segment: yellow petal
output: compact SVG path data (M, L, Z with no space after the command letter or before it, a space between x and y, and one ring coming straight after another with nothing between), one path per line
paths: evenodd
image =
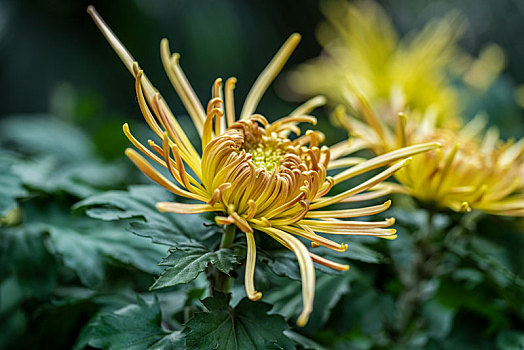
M256 260L256 246L254 237L252 232L245 232L246 236L247 246L247 251L245 273L245 287L246 293L249 299L254 301L258 300L262 297L262 293L256 291L254 285L254 275Z

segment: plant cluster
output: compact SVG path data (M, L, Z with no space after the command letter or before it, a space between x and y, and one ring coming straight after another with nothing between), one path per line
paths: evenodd
M137 104L150 130L124 124L123 132L134 147L124 152L149 182L125 161L104 159L95 139L76 123L48 115L16 115L0 120L0 344L1 348L208 349L518 349L524 348L524 262L521 258L524 208L524 141L501 141L495 128L486 131L479 117L468 122L461 96L485 96L503 67L501 49L491 45L475 60L459 49L460 16L454 13L403 39L380 7L370 2L348 3L332 0L321 5L328 21L319 28L319 40L325 49L321 57L299 66L287 77L291 90L308 100L282 118L258 114L258 103L301 39L294 33L284 44L253 85L239 113L235 113L235 78L215 80L205 109L179 64L180 55L171 53L166 39L161 42L162 63L193 124L183 123L172 111L132 56L91 6L87 11L134 78ZM334 122L348 131L348 139L332 145L324 132L302 128L318 121L312 114L326 103Z

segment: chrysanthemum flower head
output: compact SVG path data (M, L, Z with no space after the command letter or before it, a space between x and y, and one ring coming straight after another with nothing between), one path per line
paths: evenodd
M419 118L410 118L399 113L394 129L383 124L366 100L356 99L355 109L362 115L366 115L364 123L358 118L348 116L342 108L337 109L337 119L346 127L348 131L362 142L364 147L372 149L376 154L383 154L409 145L432 141L441 143L442 148L430 151L417 157L407 166L394 175L401 185L389 183L385 186L395 192L408 194L423 202L443 208L449 208L457 212L469 211L473 208L495 215L524 216L524 139L504 141L499 139L498 130L494 126L485 131L486 121L481 114L466 124L452 128L437 127L435 115L429 111Z
M405 165L411 156L438 147L433 143L404 148L358 164L331 177L326 173L333 160L346 152L344 144L332 149L320 145L324 138L321 132L309 130L302 135L298 123L316 124L316 119L308 112L325 102L322 97L313 98L287 116L270 123L261 115L256 113L257 104L300 40L298 33L291 35L256 81L248 94L237 121L233 94L236 78L227 79L224 89L221 78L214 81L212 97L204 109L179 65L179 54L171 54L166 38L161 43L161 55L166 72L198 131L201 141L199 150L194 147L161 96L146 77L133 58L91 6L88 11L104 35L136 80L136 91L141 111L146 121L159 138L159 143L149 140L149 149L133 137L126 123L123 131L139 151L168 171L174 180L168 178L154 168L135 150L127 149L126 154L142 172L152 180L179 196L191 199L196 203L161 202L156 205L160 211L186 214L208 212L216 212L215 222L224 225L234 225L246 235L247 255L245 273L245 291L250 300L258 300L263 295L255 289L253 278L256 258L255 233L261 232L270 236L296 254L302 278L303 309L297 321L298 325L305 325L312 311L315 288L315 262L337 270L347 270L348 266L333 262L310 252L298 237L310 240L313 247L322 246L341 252L348 248L316 233L325 233L347 235L371 235L391 239L396 237L392 219L380 221L365 221L343 220L382 212L390 206L390 200L380 205L353 209L321 210L332 204L377 197L377 193L363 193L390 176ZM369 171L388 165L392 166L357 186L333 196L327 196L333 185ZM295 139L288 138L291 133L297 134Z
M504 66L504 53L495 44L485 47L476 61L459 50L457 42L461 32L462 22L456 13L451 13L442 19L428 23L421 31L400 39L388 16L379 5L371 1L358 1L354 3L339 0L323 1L323 10L329 22L319 28L319 39L326 52L317 59L301 66L291 75L291 86L296 92L306 95L321 93L326 95L331 102L343 105L351 117L340 106L336 114L339 120L356 140L353 149L371 148L377 156L404 147L427 142L439 142L443 147L420 156L395 175L400 185L388 183L381 188L406 193L422 201L458 211L469 210L473 207L490 213L508 215L522 215L523 205L524 182L522 178L523 158L522 142L500 141L494 128L483 137L479 118L466 125L461 120L461 108L458 91L452 81L460 76L465 83L483 90L494 81Z
M452 123L460 114L459 94L455 86L455 81L460 77L470 85L485 87L491 84L504 66L504 55L501 49L493 44L483 50L476 61L459 49L457 42L461 35L464 22L458 13L452 12L440 19L431 21L422 29L401 37L395 29L391 20L382 8L373 1L363 1L351 2L340 0L321 1L321 7L327 19L318 29L318 38L325 51L319 57L301 65L289 77L290 86L297 93L304 95L324 94L330 102L351 108L346 91L356 91L365 97L372 104L383 120L389 123L393 121L397 113L410 110L419 114L431 109L436 116L438 125Z

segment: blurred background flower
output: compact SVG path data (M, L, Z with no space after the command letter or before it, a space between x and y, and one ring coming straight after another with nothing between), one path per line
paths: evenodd
M524 141L499 141L499 130L494 126L486 134L484 118L477 116L467 124L468 102L483 99L505 65L505 57L501 48L495 44L482 48L478 59L473 59L458 46L458 40L463 33L464 19L455 10L440 18L431 19L420 31L414 30L400 38L391 21L380 5L371 1L348 2L341 0L322 1L322 8L328 20L319 27L318 36L324 50L320 57L299 66L289 77L290 86L295 92L306 95L325 94L333 105L339 104L349 110L350 117L339 107L335 119L347 129L351 137L359 139L363 147L372 149L378 155L406 146L431 141L440 142L444 148L424 154L395 175L403 187L395 185L388 186L394 191L409 194L428 205L460 211L469 211L472 207L500 215L524 216L524 179L520 178L524 170Z

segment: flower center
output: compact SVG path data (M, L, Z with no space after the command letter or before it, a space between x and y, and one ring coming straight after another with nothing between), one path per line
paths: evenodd
M249 147L244 147L244 150L248 153L252 155L252 160L255 167L260 168L264 168L271 173L275 168L279 169L282 162L282 159L285 152L282 148L277 146L269 145L261 141L260 143L252 145L246 145Z
M291 144L289 140L280 138L275 135L268 135L267 131L254 120L238 122L237 126L241 131L243 136L241 141L238 145L238 151L243 151L250 155L251 155L251 161L256 168L263 168L268 172L279 171L283 163L285 163L286 155Z

